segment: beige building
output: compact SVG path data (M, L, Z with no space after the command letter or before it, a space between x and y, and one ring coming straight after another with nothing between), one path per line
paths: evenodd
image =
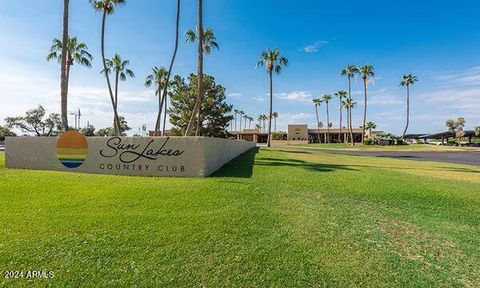
M349 132L346 127L341 130L338 128L309 129L307 124L289 124L286 132L277 132L277 138L281 138L281 140L297 141L302 140L312 143L326 143L328 138L330 143L346 142L349 137ZM250 130L246 130L235 132L227 132L230 136L240 140L245 140L260 143L267 143L268 133L253 129ZM358 128L354 128L352 131L354 142L361 143L362 133L362 129ZM372 135L383 133L382 131L371 131ZM366 135L369 137L371 136L369 131L366 131ZM278 135L280 133L283 135Z

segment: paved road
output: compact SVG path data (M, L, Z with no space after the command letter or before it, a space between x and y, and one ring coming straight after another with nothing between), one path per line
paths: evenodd
M410 152L388 151L350 151L342 150L320 149L304 148L307 150L314 151L318 151L330 153L350 155L366 156L383 157L412 160L425 161L445 162L452 163L480 166L480 152Z

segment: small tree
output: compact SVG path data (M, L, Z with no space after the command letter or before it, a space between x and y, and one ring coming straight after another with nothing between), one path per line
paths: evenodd
M82 128L80 132L85 136L88 137L95 136L95 127L93 125L89 125L86 127Z
M202 103L202 112L199 119L200 123L199 129L202 129L195 134L213 137L225 137L228 124L232 119L231 111L233 107L224 102L226 98L225 93L226 89L222 86L216 83L214 77L205 74L203 77L203 90L204 94ZM168 111L170 115L170 121L173 126L169 135L184 135L187 129L192 115L193 109L196 104L197 86L197 75L191 73L187 80L179 76L175 76L170 94L171 106Z
M463 130L463 129L465 125L465 119L462 117L461 117L456 120L448 119L446 122L446 126L449 130L450 132L455 133L455 136L458 146L461 146L460 140L465 134Z
M480 126L476 126L478 127L475 127L475 135L478 137L480 137Z
M119 116L119 120L120 126L119 124L120 133L119 135L115 132L115 128L113 127L108 127L100 129L94 134L97 136L103 136L101 137L107 136L127 136L126 132L131 130L131 127L129 127L127 122L123 116Z
M5 141L5 137L12 137L17 135L7 127L1 126L0 124L0 141Z
M63 130L62 122L58 113L52 113L46 116L46 111L43 106L39 105L37 108L26 111L25 116L9 117L5 119L8 128L17 128L30 133L34 133L38 136L52 136L56 135Z

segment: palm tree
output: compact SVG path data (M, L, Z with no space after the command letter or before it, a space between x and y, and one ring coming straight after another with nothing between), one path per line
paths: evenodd
M341 75L343 76L347 76L348 80L348 98L352 98L352 85L351 81L354 77L355 78L359 71L357 67L354 65L348 65L341 71ZM347 121L347 128L350 129L349 124L350 122Z
M480 126L476 126L474 130L475 131L475 135L478 137L480 137Z
M347 94L347 92L343 90L341 90L337 92L336 91L335 95L339 100L339 117L340 115L339 124L339 134L338 141L341 142L342 136L342 116L343 102L343 98L345 98Z
M189 122L185 134L186 136L190 134L193 127L193 123L196 116L197 118L197 123L196 128L195 135L198 136L200 132L200 124L201 104L203 96L203 67L204 45L205 45L204 40L203 17L203 0L197 0L197 27L196 37L192 38L192 40L196 38L197 40L198 55L197 66L197 97L195 105Z
M63 91L61 93L65 92L68 96L69 79L71 67L76 63L91 68L91 62L93 59L92 55L88 52L88 48L86 44L81 42L79 43L76 37L70 38L67 35L67 45L65 45L66 49L66 68L65 66L66 86L60 89ZM47 61L56 60L61 64L63 59L63 50L64 46L62 41L58 39L54 39L51 47L50 52L47 56Z
M322 101L322 100L318 98L314 98L312 101L315 107L316 116L317 122L317 135L318 143L322 142L320 140L320 123L318 111L318 107L321 105Z
M362 131L362 145L364 142L365 132L367 112L367 82L368 78L375 77L374 71L374 67L370 65L364 65L360 67L359 68L359 73L361 76L363 81L364 87L364 107Z
M264 128L262 128L263 130L264 132L266 128L264 127L266 126L265 121L269 119L268 118L267 115L263 114L261 114L258 119L260 121L258 122L264 125L260 125Z
M352 109L355 107L356 103L351 97L348 97L344 102L343 106L347 109L347 117L349 125L350 137L351 144L354 145L352 119Z
M203 50L205 55L209 55L211 52L212 48L219 50L220 48L215 35L214 34L212 28L208 28L204 30L203 37ZM193 43L198 40L197 34L192 30L188 30L186 33L186 43Z
M410 108L410 85L412 85L416 82L418 81L417 77L411 74L407 74L402 76L402 81L400 82L400 86L405 87L406 87L407 93L407 112L406 125L404 131L402 135L402 140L405 139L405 135L406 135L409 124L409 120Z
M237 115L239 112L239 110L235 109L234 111L235 117L234 115L235 123L235 131L239 131L237 129Z
M246 113L243 111L239 111L240 119L239 123L240 125L239 124L240 129L238 130L242 131L242 123L243 115Z
M366 125L364 129L365 131L365 129L369 131L369 135L371 138L372 132L372 130L377 128L376 124L373 122L367 122Z
M277 124L276 126L278 116L279 116L278 112L273 112L272 117L273 115L274 123L274 132L278 131L277 130Z
M179 25L180 21L181 1L177 0L176 26L175 40L174 45L174 50L166 77L165 83L162 95L162 97L159 97L160 103L160 107L156 123L160 126L160 119L162 112L163 106L165 110L163 122L162 136L166 135L165 134L166 119L167 111L167 105L168 89L170 86L169 81L170 83L170 77L172 72L178 49L179 39ZM158 131L159 127L154 130Z
M327 122L327 143L330 143L330 129L329 112L329 108L328 104L332 97L330 94L325 94L322 99L322 101L326 104Z
M162 97L162 92L167 84L167 76L168 72L165 67L156 67L152 68L152 73L146 77L145 84L146 87L150 87L155 84L156 87L155 94L158 98L159 102L158 101L159 106L156 125L155 126L155 130L156 132L160 130L160 122L162 110L164 105ZM165 100L165 105L167 102ZM166 109L165 112L166 114Z
M115 76L114 99L114 110L118 115L118 95L119 81L126 81L128 76L134 79L135 75L132 70L128 69L130 62L129 60L123 60L120 55L117 54L116 53L112 59L106 59L105 62L106 67L106 71L102 70L102 72L108 75L114 71ZM120 126L120 122L115 125ZM116 118L114 118L115 123Z
M117 6L126 4L126 0L90 0L93 5L94 9L102 13L101 39L101 53L103 65L103 69L107 83L108 88L115 119L116 127L114 127L115 135L120 135L120 126L119 128L120 120L117 111L115 107L115 101L108 72L105 54L105 36L106 16L114 13Z
M248 117L249 123L249 129L251 129L251 122L255 120L254 119L253 117Z
M61 64L61 83L60 87L61 93L61 118L63 127L65 131L69 131L68 118L68 87L67 70L66 72L67 64L67 45L69 37L69 31L68 33L69 23L69 0L64 0L63 23L62 43Z
M269 76L270 84L270 89L269 112L269 119L267 147L271 147L271 123L273 111L273 72L280 75L282 68L287 66L288 62L287 58L280 56L280 51L276 48L271 50L267 48L267 50L261 53L260 60L257 62L256 67L261 66L265 66L267 72Z
M255 124L255 129L257 129L260 133L261 128L260 124Z
M244 130L248 128L246 128L247 126L247 121L249 118L249 116L248 115L244 115L243 119L244 117Z

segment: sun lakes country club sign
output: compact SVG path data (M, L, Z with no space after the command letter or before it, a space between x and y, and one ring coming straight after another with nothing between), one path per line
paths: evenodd
M44 170L67 171L77 172L120 175L155 176L205 177L213 173L235 157L255 147L255 143L235 140L203 137L86 137L76 131L69 131L56 138L50 137L12 137L6 139L6 166L10 168Z

